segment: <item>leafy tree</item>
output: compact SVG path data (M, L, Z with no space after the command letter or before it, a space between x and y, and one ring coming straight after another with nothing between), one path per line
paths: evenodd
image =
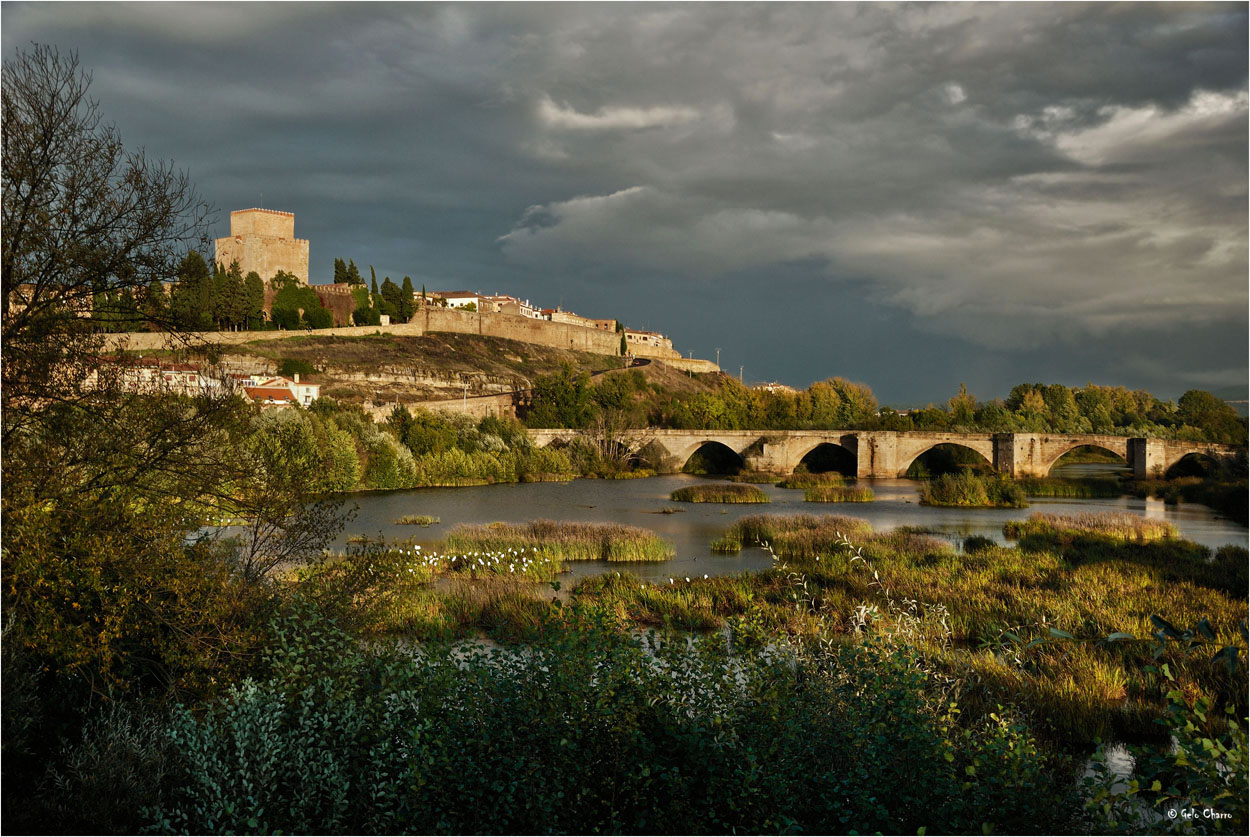
M530 427L564 427L579 428L587 426L594 414L589 373L575 373L571 365L565 364L559 374L538 377L533 388L533 404L525 420Z
M948 401L948 405L951 415L951 424L955 426L968 427L973 426L976 409L976 399L968 393L966 384L960 383L959 392Z
M355 302L355 307L352 317L355 325L380 325L380 310L373 304L373 300L367 289L362 285L353 289L353 298Z
M294 276L280 272L271 282L271 286L278 290L271 305L271 312L274 322L287 329L292 329L304 325L313 328L327 328L333 324L333 316L322 304L320 298L312 288L303 284Z
M57 367L65 377L86 378L90 361L99 354L99 338L73 313L89 309L97 289L145 288L153 281L173 278L178 260L193 246L207 247L208 206L199 198L186 175L139 153L127 153L115 128L104 122L97 103L87 95L91 77L80 69L76 56L61 56L54 48L37 45L3 63L3 152L0 156L3 189L2 244L0 260L0 341L4 346L3 380L0 386L0 410L6 417L3 443L8 444L9 429L25 422L56 390L46 371Z
M1177 403L1177 417L1185 424L1201 429L1208 440L1230 444L1245 444L1246 438L1245 426L1234 408L1226 402L1208 392L1200 390L1190 390L1183 394Z

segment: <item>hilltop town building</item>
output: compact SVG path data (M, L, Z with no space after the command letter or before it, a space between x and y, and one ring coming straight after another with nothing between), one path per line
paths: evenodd
M294 213L256 208L230 212L230 237L215 239L215 261L226 266L237 260L243 274L254 271L267 282L280 270L292 274L305 284L309 283L309 240L294 238Z

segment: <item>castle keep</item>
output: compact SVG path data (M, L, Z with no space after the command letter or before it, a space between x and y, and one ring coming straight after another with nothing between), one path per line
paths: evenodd
M233 261L237 261L243 274L254 271L266 282L281 270L297 276L306 285L309 281L309 240L294 238L294 213L257 208L230 212L230 237L215 239L215 261L228 267Z

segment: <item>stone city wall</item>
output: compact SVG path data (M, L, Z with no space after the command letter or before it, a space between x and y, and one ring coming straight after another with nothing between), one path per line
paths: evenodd
M421 401L403 402L403 406L412 411L418 410L437 411L455 415L465 415L476 421L488 416L503 417L516 417L515 402L511 392L491 395L432 401ZM389 419L393 409L399 402L380 405L368 404L363 407L376 423Z
M379 333L401 336L421 336L427 333L445 332L482 335L509 339L549 346L615 356L619 354L620 334L564 323L554 323L509 315L426 307L416 313L409 323L384 326L341 327L311 331L267 331L205 332L194 335L195 339L223 345L237 345L257 340L270 340L301 336L339 336L356 337ZM657 346L634 345L628 348L635 356L660 360L684 371L701 372L719 371L716 365L706 360L683 358L675 350ZM106 336L111 349L152 350L166 348L170 336L159 333L133 333Z

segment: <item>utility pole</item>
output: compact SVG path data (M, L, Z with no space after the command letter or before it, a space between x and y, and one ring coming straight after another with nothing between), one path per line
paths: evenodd
M467 414L467 382L463 384L462 410L462 414Z
M743 366L740 366L740 384L744 383L743 382Z
M718 346L715 350L716 354L716 364L719 368L719 355L721 350Z

